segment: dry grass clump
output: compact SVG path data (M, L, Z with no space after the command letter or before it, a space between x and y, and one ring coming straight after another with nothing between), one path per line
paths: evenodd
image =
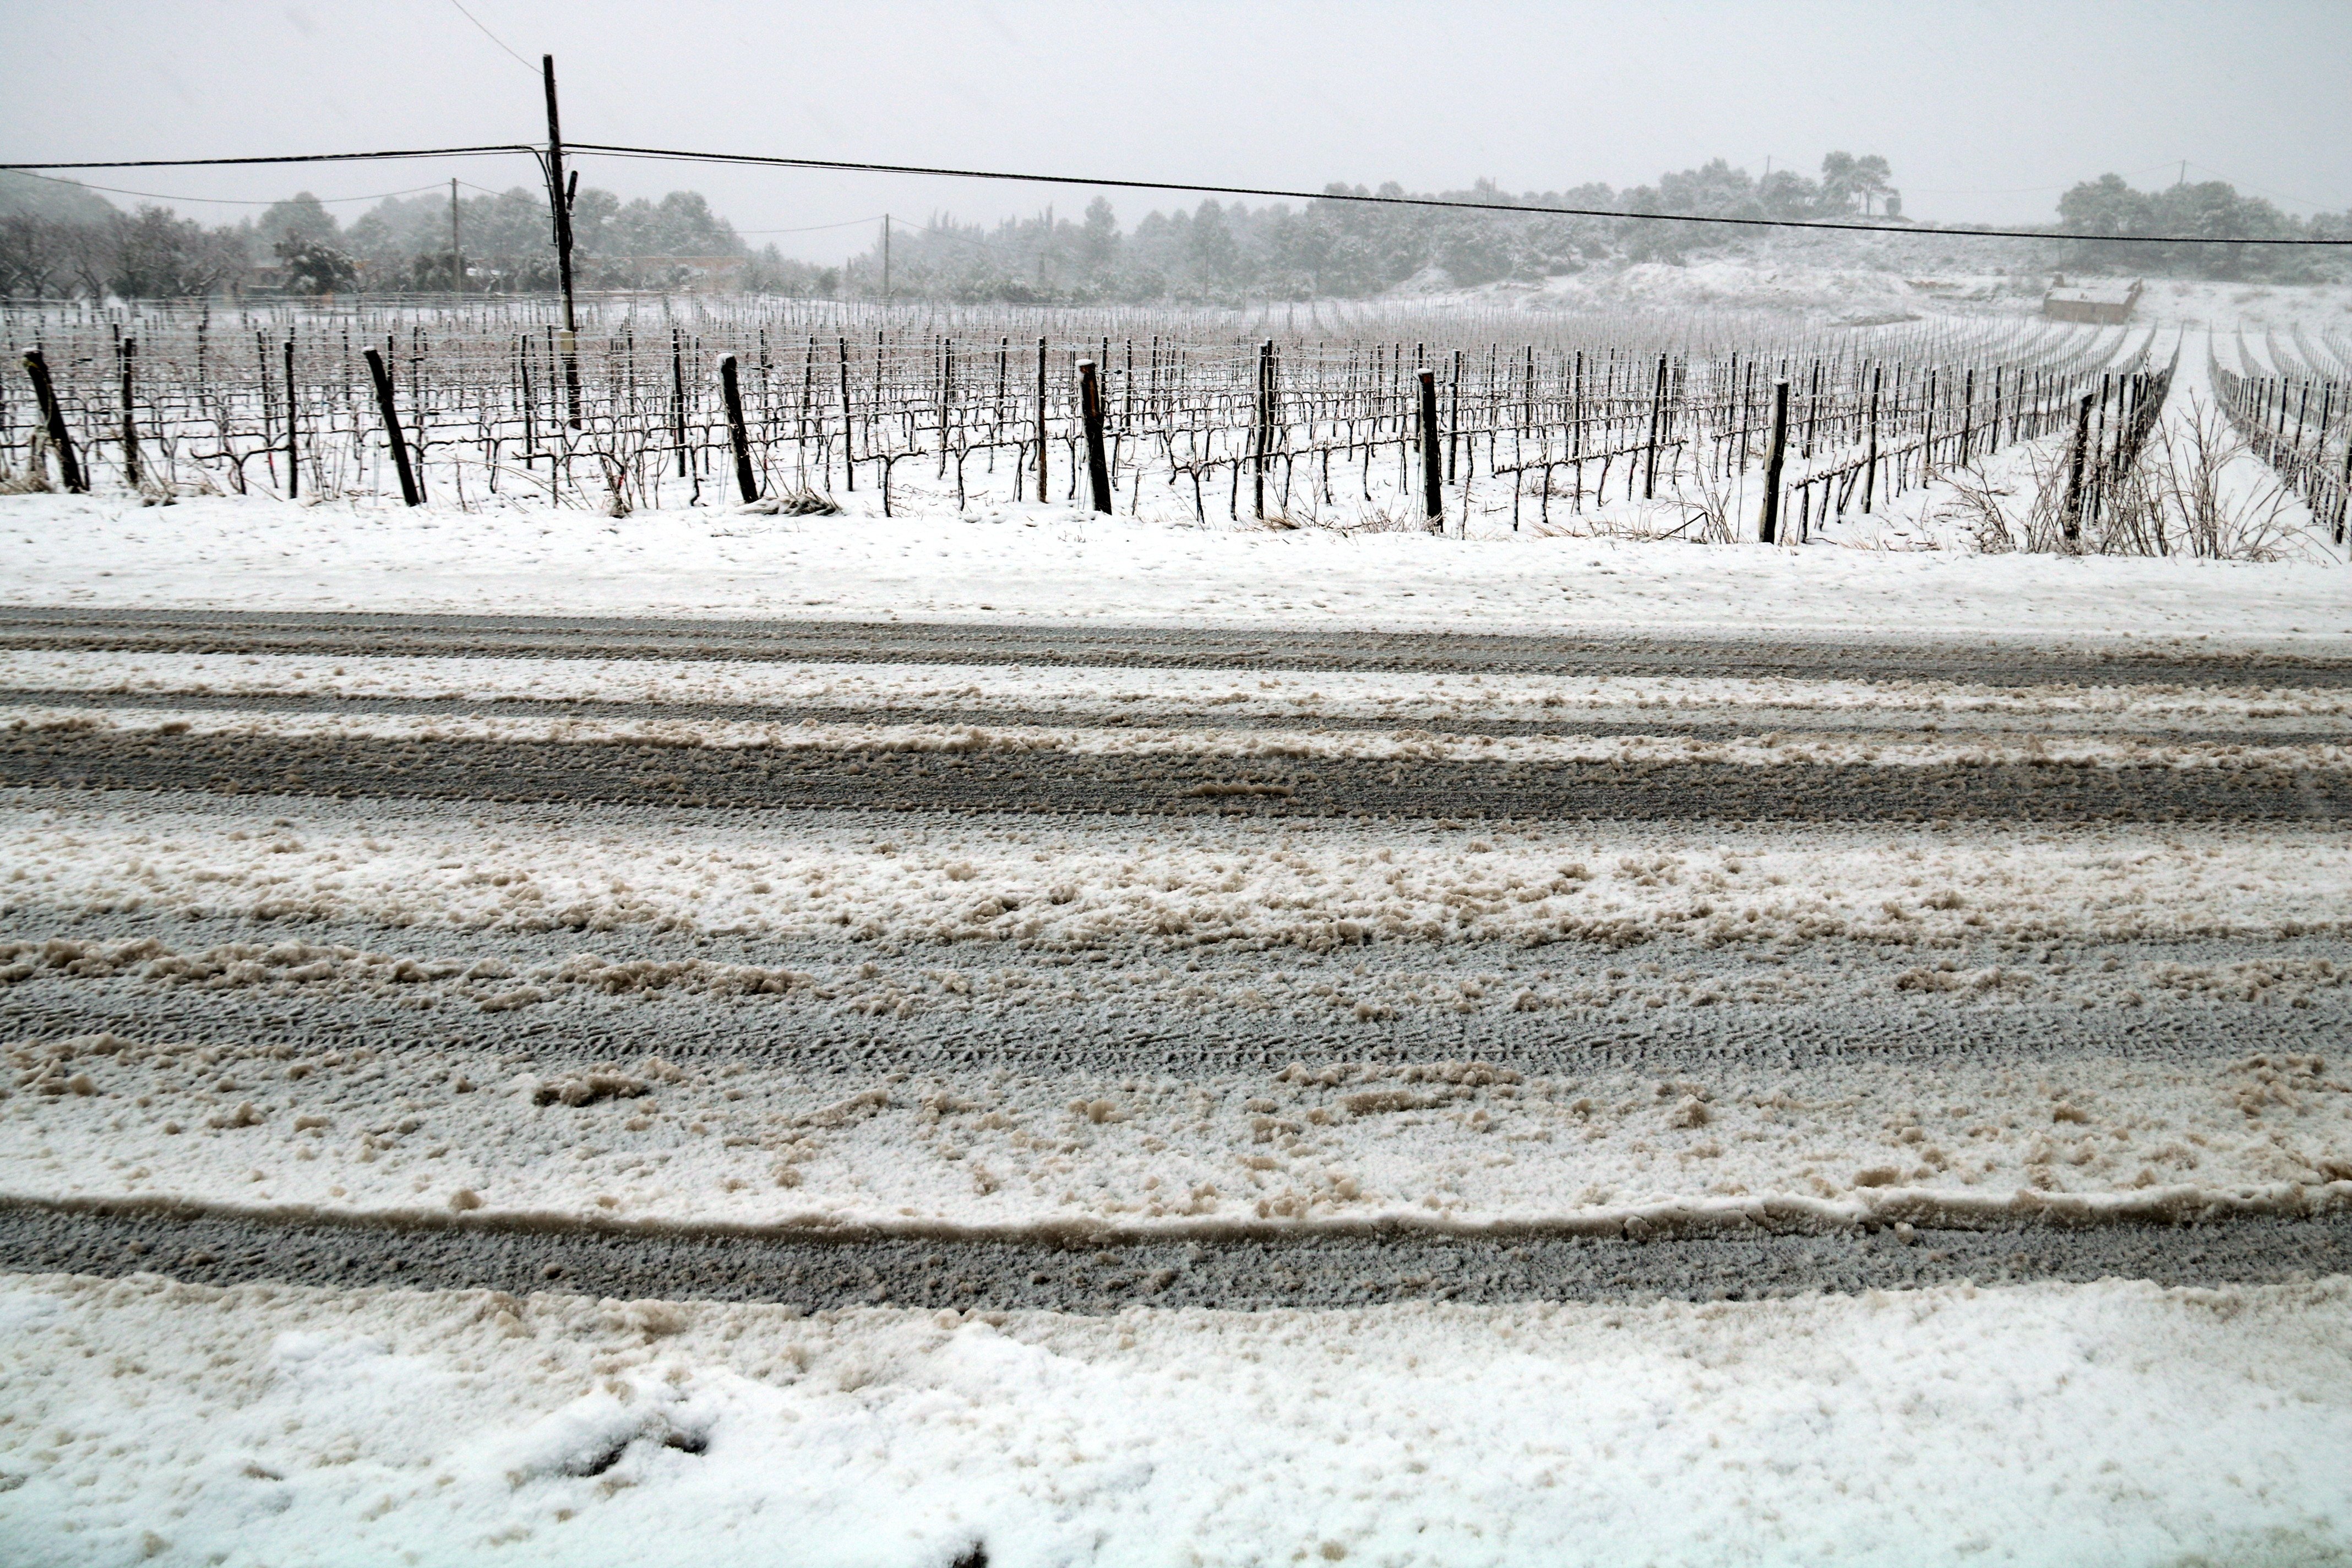
M2027 476L2011 483L2000 480L1980 462L1941 472L1952 493L1936 513L1982 552L2190 557L2261 563L2302 553L2308 542L2298 519L2296 500L2267 468L2247 461L2249 448L2220 411L2191 396L2182 416L2161 423L2132 469L2108 478L2102 494L2088 481L2074 502L2074 537L2068 537L2070 467L2064 448L2034 447L2027 456Z

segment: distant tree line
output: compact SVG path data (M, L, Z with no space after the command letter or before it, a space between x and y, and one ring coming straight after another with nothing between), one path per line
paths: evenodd
M1045 211L986 226L943 216L894 226L888 274L893 293L977 302L1229 302L1250 299L1362 298L1417 282L1446 288L1543 279L1621 261L1676 261L1752 246L1756 230L1644 221L1643 215L1904 223L1901 196L1885 157L1832 152L1813 177L1781 168L1759 178L1720 159L1621 191L1601 184L1512 195L1487 180L1436 196L1507 207L1578 207L1601 216L1578 217L1369 204L1337 197L1407 195L1401 185L1333 185L1301 207L1216 201L1146 216L1127 230L1099 196L1076 219ZM69 183L0 173L0 292L14 296L191 296L239 288L265 258L287 291L542 292L557 283L545 195L527 187L465 195L457 205L465 271L456 270L447 196L432 193L388 198L346 226L308 192L273 205L257 217L212 228L152 205L129 213ZM2284 281L2330 274L2334 258L2257 246L2121 245L2127 235L2352 237L2352 213L2298 219L2219 180L2141 193L2111 174L2076 185L2061 198L2047 261L2068 269ZM576 276L588 288L678 288L688 277L666 258L741 258L727 286L752 292L824 298L875 298L885 287L881 240L840 268L786 258L772 243L756 251L695 191L625 202L609 191L582 188L573 213Z
M2257 238L2352 238L2352 212L2297 219L2263 198L2242 195L2226 181L2180 182L2168 188L2145 192L2133 189L2121 176L2111 174L2070 188L2058 203L2063 231L2083 237L2067 241L2062 256L2066 265L2091 270L2234 279L2308 280L2323 275L2324 264L2307 250L2258 246L2117 244L2096 236L2244 237Z
M456 207L464 272L452 247L451 203L445 193L387 198L346 226L310 192L271 205L257 217L210 227L150 204L128 214L79 185L0 172L0 292L17 297L183 297L223 292L247 281L257 263L270 258L287 292L319 294L363 288L372 291L540 291L557 285L545 194L527 188L463 195ZM758 268L733 227L696 191L625 202L609 191L583 186L573 208L576 274L587 287L671 287L681 279L644 258L745 257ZM793 280L793 267L770 252L781 281Z
M1240 298L1362 297L1417 279L1468 286L1511 279L1532 280L1622 258L1673 260L1738 238L1734 230L1644 223L1627 217L1579 218L1367 204L1335 197L1409 195L1393 181L1376 189L1338 183L1301 208L1205 200L1191 210L1150 213L1123 233L1108 201L1097 197L1075 222L1052 210L985 226L942 216L893 233L892 289L975 301L1226 301ZM1900 201L1885 158L1836 153L1824 159L1820 180L1780 170L1759 180L1721 160L1622 192L1601 184L1513 195L1489 181L1434 195L1440 199L1518 206L1570 206L1609 215L1672 212L1715 217L1829 218L1900 214ZM878 293L882 262L878 241L845 269L850 292Z

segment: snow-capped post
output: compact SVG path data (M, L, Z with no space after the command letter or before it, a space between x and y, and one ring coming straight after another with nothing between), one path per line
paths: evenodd
M1458 453L1461 418L1462 351L1457 348L1452 353L1452 369L1449 391L1447 426L1446 477L1448 482L1458 482Z
M1433 371L1425 368L1418 372L1425 520L1429 531L1442 532L1444 521L1442 480L1443 469Z
M2332 539L2334 544L2341 546L2346 542L2347 516L2347 510L2352 510L2352 441L2347 441L2346 458L2342 481L2342 490L2336 507Z
M721 388L730 431L740 500L747 503L760 499L759 486L751 458L740 392L737 357L731 353L722 357L720 367Z
M120 348L121 435L126 481L134 490L140 487L142 479L141 458L135 425L133 372L136 344L136 338L122 338Z
M284 381L286 395L286 451L289 466L289 499L299 499L299 406L295 392L295 342L290 332L283 346ZM126 343L125 392L124 420L127 444L131 426L128 360L127 353L130 345Z
M1096 363L1090 359L1078 363L1082 414L1093 510L1107 515L1114 510L1106 458L1104 434L1104 407Z
M1865 515L1872 513L1874 490L1875 474L1879 459L1879 410L1883 365L1874 365L1873 369L1867 419L1867 449L1864 475L1864 491L1861 510Z
M1780 481L1786 453L1790 384L1784 374L1773 382L1773 413L1768 446L1762 509L1759 523L1759 542L1768 545L1776 542L1780 502Z
M1038 342L1036 381L1036 434L1038 447L1036 465L1037 498L1041 504L1049 500L1050 468L1048 457L1047 390L1047 340L1041 336Z
M58 401L44 355L39 349L26 351L22 358L52 446L58 456L61 480L68 492L79 493L88 491L88 480L77 458L62 410Z
M2096 395L2085 392L2079 399L2069 461L2069 476L2063 510L2063 534L2070 551L2078 546L2081 533L2083 493L2092 407Z
M1270 406L1271 399L1273 342L1267 339L1260 344L1257 358L1257 371L1251 447L1254 492L1254 516L1261 520L1265 518L1265 489L1272 418Z
M845 488L849 492L855 492L855 458L852 436L850 374L846 339L845 334L837 342L840 398L843 416L842 443L845 468Z
M671 400L671 426L679 479L689 477L689 457L687 435L687 401L682 351L682 329L673 326L673 385Z
M1972 364L1967 370L1964 383L1960 428L1958 446L1958 464L1965 468L1969 460L1974 432L1973 415L1973 390L1976 373Z
M392 378L379 350L370 346L364 353L389 446L394 458L404 503L412 508L421 503L421 499L395 409Z
M1937 371L1932 367L1927 371L1922 407L1924 411L1923 438L1920 448L1921 461L1918 484L1924 487L1931 482L1934 457L1933 449L1937 439L1936 427L1937 384Z
M1644 461L1643 500L1654 499L1658 446L1661 438L1668 372L1668 356L1661 353L1657 364Z

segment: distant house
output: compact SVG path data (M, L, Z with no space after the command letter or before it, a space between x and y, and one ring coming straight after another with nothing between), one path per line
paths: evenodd
M2062 277L2045 294L2042 309L2045 319L2089 324L2123 324L2130 320L2143 289L2143 282L2139 279L2067 286Z

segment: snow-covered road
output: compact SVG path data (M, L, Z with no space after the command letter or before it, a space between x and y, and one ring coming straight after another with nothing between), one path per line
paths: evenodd
M2340 1447L2352 1342L2339 1285L2352 1211L2352 634L2326 569L1717 552L1168 533L1118 543L1063 522L820 523L700 543L677 518L674 560L623 560L598 520L532 520L572 551L551 574L480 517L404 518L309 585L251 553L352 522L256 505L117 516L41 498L78 542L26 540L0 641L0 997L12 1071L0 1108L0 1260L8 1265L0 1525L58 1561L298 1561L347 1540L532 1561L713 1561L788 1529L810 1562L1313 1561L1622 1561L1635 1493L1654 1559L2159 1561L2340 1547L2344 1489L2306 1457ZM793 542L817 618L785 620L777 559L721 571L694 553ZM1303 567L1385 595L1320 627L1278 575ZM2117 1477L2198 1473L2158 1508ZM920 583L875 563L920 537ZM1089 572L1091 617L1045 616Z

